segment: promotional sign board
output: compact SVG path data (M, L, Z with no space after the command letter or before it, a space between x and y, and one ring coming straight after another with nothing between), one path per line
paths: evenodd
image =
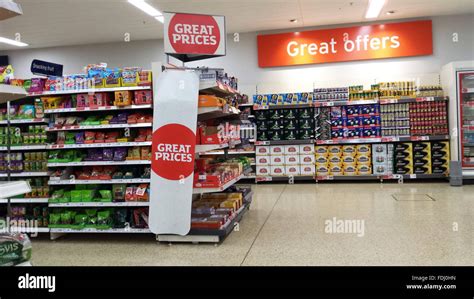
M427 55L433 54L432 35L432 24L431 20L409 22L381 24L342 28L262 35L257 35L258 51L258 58L259 68L272 67L350 61L400 57Z
M53 63L39 60L36 59L32 61L31 67L31 71L33 74L40 75L52 76L61 77L63 74L63 65Z
M186 62L190 61L226 55L226 41L225 20L225 16L217 16L181 13L174 13L164 12L164 53Z
M151 196L150 200L149 223L150 230L155 234L172 234L185 235L189 232L191 224L191 215L196 134L196 129L198 108L199 76L195 71L173 70L166 70L154 80L154 111L152 149ZM154 79L159 71L155 72L159 67L153 65Z

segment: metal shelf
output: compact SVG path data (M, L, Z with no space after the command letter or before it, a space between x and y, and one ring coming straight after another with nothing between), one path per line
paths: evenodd
M292 104L290 105L254 105L253 108L255 110L266 110L283 109L287 109L304 108L308 108L313 107L313 104Z
M255 151L228 151L228 155L240 155L255 154ZM209 152L201 153L201 155L223 155L226 153L223 151L211 151Z
M368 100L355 100L349 101L351 100L338 101L318 102L313 102L313 106L316 107L324 107L341 106L360 105L378 104L380 100L376 99L370 99Z
M34 119L12 119L10 120L10 124L27 124L44 123L48 123L49 121L49 119L45 118L38 118ZM6 124L9 122L6 120L2 120L1 119L0 124Z
M48 185L72 185L103 184L125 184L146 183L150 183L151 180L148 177L147 179L143 178L138 178L140 179L122 179L100 180L81 180L77 179L73 180L50 180L48 181Z
M199 194L208 193L221 192L225 190L236 183L237 182L245 175L243 174L240 175L221 186L219 187L208 187L200 188L194 187L193 190L193 194Z
M198 120L204 121L205 120L217 118L228 117L233 116L238 118L240 114L240 110L239 110L234 107L226 105L227 106L219 107L199 107L198 110Z
M215 95L219 97L228 97L234 95L239 93L228 86L216 81L212 80L200 80L199 91L200 94L208 94Z
M54 163L48 163L48 167L61 167L80 166L85 166L116 165L147 165L151 164L151 161L147 160L127 160L123 161L86 161L76 162Z
M13 145L11 146L10 147L10 151L25 150L45 150L47 147L47 145L21 145L17 146ZM8 149L8 147L4 146L0 146L0 151L7 151Z
M256 182L261 182L280 181L288 181L290 178L290 176L258 176L257 174L256 178ZM315 180L315 177L313 176L294 176L292 177L295 181L314 180Z
M14 204L19 203L33 203L31 204L40 203L48 203L49 198L11 198L10 201L10 203ZM7 203L8 201L8 199L6 199L2 198L1 200L0 198L0 203Z
M381 105L387 104L408 103L422 102L443 101L448 101L449 97L414 97L416 98L410 97L403 97L401 98L397 98L383 99L383 98L379 101Z
M53 233L150 233L152 232L148 229L125 228L105 229L101 229L87 228L81 229L57 228L50 228L50 232Z
M144 207L149 206L149 202L69 202L67 203L51 203L50 202L49 207L70 207L68 208L77 207L79 208L84 207Z
M242 218L249 208L250 203L244 203L240 209L235 213L235 217L229 220L219 229L192 228L188 234L184 236L174 235L157 235L157 240L161 242L194 242L213 243L217 243L221 242L233 231L235 226Z
M309 140L289 140L271 141L255 141L255 145L289 145L308 144L313 144L315 140L311 139Z
M11 173L10 176L13 177L40 177L49 176L48 172L20 172L18 173ZM5 173L0 173L0 177L6 177L9 176Z
M47 109L43 112L47 114L60 113L83 112L98 111L103 111L124 110L146 109L150 109L154 106L150 104L145 104L147 105L139 105L119 106L108 106L93 108L89 107L69 108Z
M430 141L449 140L449 135L440 135L438 136L420 136L398 137L392 137L370 138L350 139L328 140L317 140L314 142L318 145L328 145L349 144L353 144L376 143L398 142L419 141Z
M47 128L46 131L51 132L61 131L82 130L103 129L129 128L137 128L148 127L152 127L152 123L138 123L134 124L115 124L93 125L84 125L68 126L64 126L60 128Z
M119 142L105 143L101 143L69 144L55 144L49 145L45 148L50 149L64 149L85 148L92 148L113 147L121 147L142 146L151 146L153 142L149 141L151 142Z
M82 89L72 90L50 91L34 92L28 93L28 96L52 96L65 95L85 93L94 93L105 92L126 91L143 90L147 90L151 89L151 86L132 86L128 87L124 87L102 88L98 88Z
M50 229L47 227L24 227L18 228L14 227L10 227L10 231L12 232L29 233L46 233L50 232Z

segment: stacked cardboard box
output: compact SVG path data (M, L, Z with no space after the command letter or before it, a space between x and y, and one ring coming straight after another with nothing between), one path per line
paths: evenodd
M314 175L315 171L314 164L314 145L282 145L280 146L256 146L256 154L257 176L307 176Z

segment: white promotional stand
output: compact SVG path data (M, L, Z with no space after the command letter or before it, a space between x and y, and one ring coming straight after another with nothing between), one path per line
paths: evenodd
M185 164L177 162L173 164L164 165L167 169L154 168L155 158L164 156L158 146L163 146L162 142L156 142L157 132L165 126L174 125L186 126L193 134L194 142L197 120L216 118L238 115L241 111L221 107L197 109L198 92L202 94L218 94L222 97L232 96L236 94L214 80L200 80L197 70L181 68L183 69L169 69L160 74L154 85L154 114L153 133L151 191L149 223L151 231L157 235L157 240L161 242L207 242L218 243L231 233L238 222L249 208L252 194L248 194L245 200L246 204L239 209L231 219L219 229L191 229L191 212L192 200L204 193L222 192L243 178L244 174L217 188L193 188L193 172L189 173L185 169L179 173L174 170L181 167L186 168ZM236 144L212 145L191 145L185 139L174 136L174 140L184 140L179 146L194 147L192 164L194 167L194 155L218 149L226 150ZM155 80L160 71L161 64L155 62L152 67ZM169 172L178 174L175 178ZM181 135L177 131L174 135ZM162 176L170 176L168 179ZM196 81L199 85L195 86Z

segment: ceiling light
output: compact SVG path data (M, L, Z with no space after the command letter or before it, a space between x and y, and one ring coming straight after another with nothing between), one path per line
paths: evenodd
M164 16L162 15L163 16L159 16L155 17L155 19L162 23L164 23Z
M368 8L366 12L365 18L369 19L378 17L382 9L385 4L386 0L369 0L369 4Z
M28 46L28 44L14 40L2 37L0 37L0 43L4 43L20 47L24 47Z
M295 23L299 22L298 21L297 19L290 19L290 22Z
M395 13L395 11L391 10L392 11L387 11L386 13L387 15L391 15Z
M147 3L143 0L128 0L128 2L146 13L151 16L156 17L162 16L162 13L158 10L154 8L154 7Z

